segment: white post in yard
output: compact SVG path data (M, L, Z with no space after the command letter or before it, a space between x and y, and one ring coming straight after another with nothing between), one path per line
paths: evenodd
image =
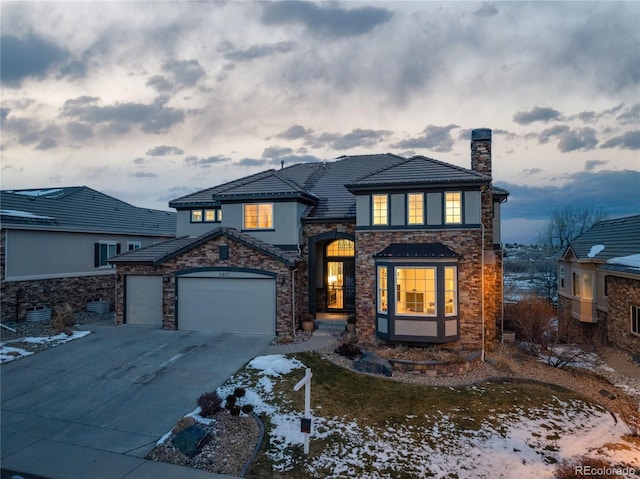
M302 431L304 434L304 453L307 454L309 453L309 446L310 424L311 419L310 404L311 383L312 373L310 368L306 368L305 376L293 387L294 391L298 391L304 384L305 388L305 404L304 417L303 421L306 420L309 422L309 426L308 431Z

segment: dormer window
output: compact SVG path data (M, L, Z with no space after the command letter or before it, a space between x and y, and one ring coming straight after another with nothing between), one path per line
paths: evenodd
M273 203L257 203L255 204L244 204L243 212L244 216L243 225L243 229L273 229L274 226L273 221Z

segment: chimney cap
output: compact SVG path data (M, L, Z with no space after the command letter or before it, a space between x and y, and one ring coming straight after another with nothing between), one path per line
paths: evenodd
M472 141L481 140L491 140L492 132L491 134L491 129L487 128L479 128L477 129L473 129L471 133L471 139Z

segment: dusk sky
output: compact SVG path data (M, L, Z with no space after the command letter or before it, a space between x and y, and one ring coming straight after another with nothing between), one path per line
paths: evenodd
M552 210L565 205L599 207L613 217L640 213L640 2L296 2L1 2L1 187L9 189L86 185L138 206L165 209L173 198L281 164L330 160L342 155L392 152L404 156L419 154L469 168L470 129L481 127L493 129L493 183L512 192L503 210L503 241L532 242Z

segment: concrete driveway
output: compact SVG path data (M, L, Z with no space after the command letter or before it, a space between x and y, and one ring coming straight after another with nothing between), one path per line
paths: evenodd
M48 478L124 478L131 479L169 477L223 477L192 469L150 462L143 459L159 438L172 428L177 420L197 407L196 400L201 393L213 390L251 359L261 354L272 338L262 335L226 334L182 331L166 331L142 326L91 324L86 328L96 332L86 337L4 365L0 368L1 392L1 448L2 468L44 476Z

